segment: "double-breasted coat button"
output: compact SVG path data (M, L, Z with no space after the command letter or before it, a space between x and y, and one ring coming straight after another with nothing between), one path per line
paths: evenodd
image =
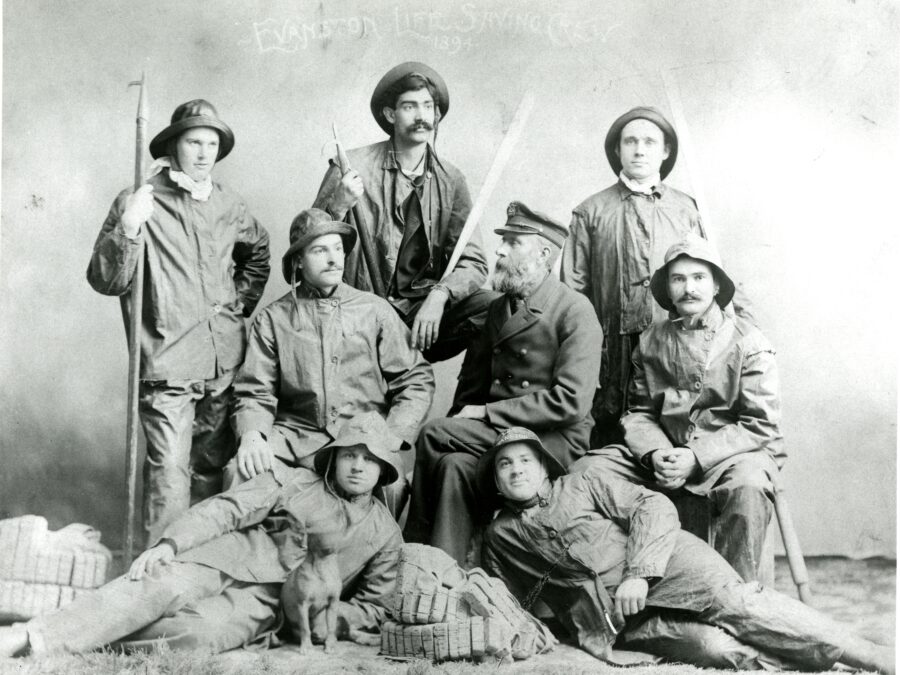
M526 348L522 348L519 350L519 354L520 358L522 358L526 356L528 352L528 349Z

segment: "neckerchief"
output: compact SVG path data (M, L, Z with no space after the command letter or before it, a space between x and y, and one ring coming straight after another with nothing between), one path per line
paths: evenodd
M623 170L618 177L627 188L633 192L649 195L651 195L657 190L657 186L661 183L661 179L659 173L654 176L652 180L642 184L635 181L627 176Z
M174 168L171 157L167 156L163 156L155 160L150 166L148 178L160 173L164 168L169 168L169 176L173 182L190 194L193 200L204 202L208 201L212 191L212 181L209 175L201 182L195 181L185 173Z

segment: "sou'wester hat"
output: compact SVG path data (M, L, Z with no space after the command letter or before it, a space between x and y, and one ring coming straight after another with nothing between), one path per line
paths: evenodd
M192 128L201 127L211 128L218 133L220 140L219 149L216 162L224 159L231 151L235 142L234 134L228 125L219 118L216 108L210 103L203 99L196 99L182 104L177 107L172 115L170 125L158 133L151 141L149 147L151 155L154 159L158 158L166 154L166 145L169 140L177 137L182 133Z
M384 419L376 411L369 411L356 416L343 425L333 441L315 453L314 460L315 471L325 477L331 457L336 449L361 445L379 460L382 469L379 485L390 485L398 479L399 473L392 461L394 454L409 447L407 443L392 433Z
M551 481L566 473L565 467L546 449L538 436L532 431L523 427L511 427L500 433L493 446L480 457L476 469L477 483L481 498L488 500L497 498L497 487L495 479L495 458L498 451L505 446L515 443L525 443L537 450L540 457L544 460L548 475Z
M669 148L669 155L662 163L660 169L660 179L665 179L672 170L676 161L678 150L678 138L673 126L658 110L652 107L635 107L622 115L613 122L607 134L605 141L605 150L608 161L614 173L618 176L622 170L622 163L616 151L618 149L622 130L630 122L636 119L644 119L651 122L661 129Z
M370 103L370 110L378 125L389 135L393 134L394 129L392 124L383 116L383 107L393 107L394 101L387 100L387 95L393 85L406 76L413 74L417 74L425 78L434 86L436 99L435 104L441 112L441 118L446 117L449 109L449 94L447 86L444 80L435 70L423 63L410 61L402 63L389 70L378 82L373 92Z
M735 292L735 285L721 267L721 262L718 252L712 244L695 233L688 233L680 241L669 248L664 257L664 264L654 272L650 284L650 289L655 299L660 306L669 311L675 311L675 306L668 294L668 265L679 258L687 257L704 262L712 268L715 279L719 285L719 291L715 298L718 305L722 308L726 307L733 297Z
M349 254L357 240L357 233L354 227L345 222L335 220L326 212L320 209L312 208L301 211L294 219L290 228L290 246L282 258L282 269L285 280L290 284L292 280L292 259L295 254L317 238L327 234L339 234L343 240L345 254Z

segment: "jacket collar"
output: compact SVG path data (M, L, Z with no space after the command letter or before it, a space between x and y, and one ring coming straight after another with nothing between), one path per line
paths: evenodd
M323 296L317 288L315 288L301 282L297 284L297 295L298 299L320 300L330 300L334 299L343 300L348 295L348 286L343 282L339 283L331 296Z
M622 201L633 195L649 196L646 194L634 191L627 187L620 178L616 185L619 192L619 196ZM653 189L652 195L656 198L663 198L668 188L661 180Z
M386 170L401 170L399 164L396 160L393 148L392 140L388 139L380 144L381 164L382 168ZM446 171L442 165L434 147L429 142L426 147L425 172L434 172L438 166L442 171Z
M713 301L710 307L698 321L696 327L698 329L702 328L716 330L725 322L725 315L723 311L719 306L717 302ZM669 315L670 321L678 330L690 330L686 327L682 318L674 311L670 311Z
M494 327L497 337L497 344L521 332L537 321L547 308L548 305L555 296L561 283L551 271L536 289L534 293L523 301L514 315L510 315L509 302L505 295L502 299L502 310L493 314Z

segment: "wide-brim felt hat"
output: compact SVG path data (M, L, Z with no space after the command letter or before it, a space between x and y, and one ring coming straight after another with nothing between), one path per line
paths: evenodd
M376 412L370 411L356 416L344 424L333 441L316 452L314 459L314 470L324 477L336 449L362 445L379 461L382 469L379 485L383 486L392 484L399 479L399 473L392 460L394 454L410 446L391 432L385 420Z
M393 107L394 101L387 100L387 95L392 86L399 80L411 74L421 75L435 87L437 99L435 103L440 111L442 118L446 117L449 109L449 92L445 81L435 70L423 63L411 61L402 63L389 70L378 82L373 92L370 103L371 112L377 123L388 135L392 135L394 130L393 125L383 116L383 107Z
M482 454L476 467L476 478L481 500L496 501L501 499L495 479L495 469L494 462L497 452L504 447L513 443L525 443L537 450L540 457L544 460L548 475L551 481L566 473L566 469L554 455L547 450L538 436L533 432L523 427L512 427L501 432L492 447Z
M682 257L687 257L704 262L712 268L715 279L719 286L719 290L715 298L717 303L721 308L725 308L732 299L735 292L735 286L733 282L723 269L721 265L721 260L717 250L710 242L694 233L688 233L684 238L669 248L665 255L664 264L654 272L650 284L650 289L655 299L660 306L669 311L675 311L676 307L668 293L668 267L670 263Z
M319 209L312 208L300 212L293 220L290 230L290 245L282 259L282 267L285 280L290 284L292 277L292 259L295 254L317 238L327 234L338 234L342 237L345 255L350 253L357 240L357 232L353 226L343 221L336 221L325 211Z
M661 179L665 179L673 169L677 158L678 148L678 138L673 126L658 110L652 107L635 107L622 115L614 121L609 130L605 142L605 150L608 161L614 173L618 176L622 170L622 164L617 152L619 145L622 129L630 122L636 119L644 119L653 123L662 130L669 148L669 155L662 163L660 169Z
M179 136L184 132L192 128L201 127L211 128L218 133L220 140L219 149L216 161L219 161L227 156L233 148L235 141L234 135L230 127L219 118L216 108L210 103L203 99L196 99L179 105L175 110L172 116L170 125L158 133L152 140L149 147L151 156L155 159L167 154L166 146L168 141Z

